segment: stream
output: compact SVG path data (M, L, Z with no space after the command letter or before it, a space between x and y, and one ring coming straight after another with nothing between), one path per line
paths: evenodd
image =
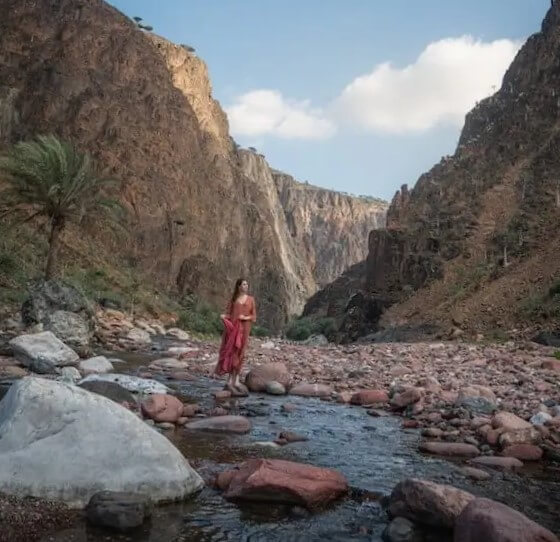
M404 477L423 478L460 487L477 495L495 499L523 512L530 518L555 532L560 532L560 465L540 463L516 473L492 471L492 478L484 482L476 482L466 478L459 470L460 463L421 454L417 451L420 434L418 430L404 430L398 417L374 417L366 415L365 409L318 400L291 396L277 397L261 394L252 394L247 398L231 400L231 413L248 416L253 424L252 432L243 436L188 432L181 427L164 432L205 479L250 457L280 458L336 469L346 476L352 489L348 496L322 512L310 514L303 510L282 505L241 505L226 502L215 489L207 487L190 501L155 508L151 521L134 532L123 535L95 529L83 522L72 528L44 538L44 542L109 542L126 541L159 542L214 542L237 541L252 542L379 541L388 520L381 499ZM191 381L163 381L177 392L185 402L196 402L205 408L213 405L212 391L222 389L223 382L206 378L198 378ZM112 355L125 361L115 367L116 371L134 374L162 354L119 353ZM310 440L276 448L261 444L274 440L283 429L307 436ZM450 541L446 533L426 533L426 542ZM287 413L282 410L283 403L295 404L295 411Z

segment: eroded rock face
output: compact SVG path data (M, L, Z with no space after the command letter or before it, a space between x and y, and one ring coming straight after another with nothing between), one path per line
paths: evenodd
M105 490L119 491L146 492L154 502L182 499L202 488L203 482L179 451L164 437L141 421L137 416L106 398L69 384L32 377L27 377L13 384L0 404L0 491L18 496L31 496L64 501L73 506L84 507L95 493ZM72 449L72 461L68 460L68 451Z
M194 293L221 307L236 277L250 276L252 289L259 303L259 321L273 331L282 327L289 317L300 312L307 297L325 280L332 280L338 272L366 256L364 232L380 224L386 205L301 186L295 182L277 183L265 159L253 151L239 150L230 137L226 115L213 96L206 65L196 54L155 35L139 30L131 20L103 1L68 0L53 7L49 0L30 2L2 0L5 16L0 23L0 50L7 52L0 68L0 90L3 124L0 128L0 146L43 133L56 133L90 152L108 175L122 180L121 200L130 212L125 239L112 235L99 222L83 226L104 252L133 258L160 286L178 288L181 293ZM331 253L338 242L341 249Z

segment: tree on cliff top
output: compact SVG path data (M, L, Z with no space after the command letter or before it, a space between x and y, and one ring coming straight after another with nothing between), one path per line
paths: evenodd
M45 276L48 280L56 274L59 250L61 245L61 235L69 221L81 222L86 215L96 212L104 212L116 219L116 212L123 210L118 202L104 196L105 189L115 185L116 181L97 176L93 162L88 153L80 153L71 144L51 136L39 136L36 140L18 143L0 157L0 174L4 187L0 189L0 217L14 215L22 222L28 222L36 218L46 219L50 230Z

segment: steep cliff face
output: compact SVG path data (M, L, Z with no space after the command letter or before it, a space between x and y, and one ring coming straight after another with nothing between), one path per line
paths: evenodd
M388 308L380 322L382 326L433 324L445 333L454 325L474 333L494 328L508 329L536 324L535 315L527 315L524 308L533 299L554 296L550 287L559 278L560 260L557 249L560 230L560 197L559 193L560 161L558 150L560 142L560 3L555 2L544 20L541 32L531 37L520 51L504 78L502 87L496 94L481 102L467 116L457 150L452 157L447 157L420 178L410 192L404 187L396 195L387 214L387 231L371 233L368 258L359 277L354 278L355 291L364 297L362 314L373 301ZM348 328L341 327L341 337L354 338L361 324L360 334L375 331L379 325L379 316L362 325L364 316L355 310L356 318ZM346 295L346 291L333 289L317 294L314 303L324 313L331 306L344 306L337 297ZM545 314L552 326L560 314L560 302L557 309ZM337 313L342 323L348 321L347 309Z
M182 47L138 29L128 18L100 0L0 0L3 16L0 22L0 147L43 133L54 133L89 151L103 169L102 173L122 180L121 199L130 211L126 235L114 236L101 224L93 224L88 233L96 241L95 256L133 263L161 286L180 295L192 292L220 306L227 300L234 278L247 275L259 300L260 322L276 330L282 327L290 316L299 312L306 297L315 291L317 283L305 252L299 253L299 244L292 241L274 178L265 161L253 153L238 151L228 132L227 118L213 97L206 67L199 58ZM70 231L65 242L71 246L73 237Z
M369 231L385 227L386 202L354 197L297 182L289 175L279 172L274 172L274 178L291 238L303 260L308 262L318 287L323 287L341 274L348 266L363 260L367 253L367 242Z

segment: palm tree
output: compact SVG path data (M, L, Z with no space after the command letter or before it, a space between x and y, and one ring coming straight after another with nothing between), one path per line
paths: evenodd
M19 215L21 222L28 222L38 217L46 219L50 229L48 253L45 274L47 280L51 279L56 272L61 241L61 235L69 221L81 222L86 215L96 211L117 211L123 209L116 201L105 197L103 193L105 188L115 184L114 180L98 177L89 154L79 152L70 143L62 141L53 135L39 136L36 140L20 142L0 157L0 218L12 214Z

